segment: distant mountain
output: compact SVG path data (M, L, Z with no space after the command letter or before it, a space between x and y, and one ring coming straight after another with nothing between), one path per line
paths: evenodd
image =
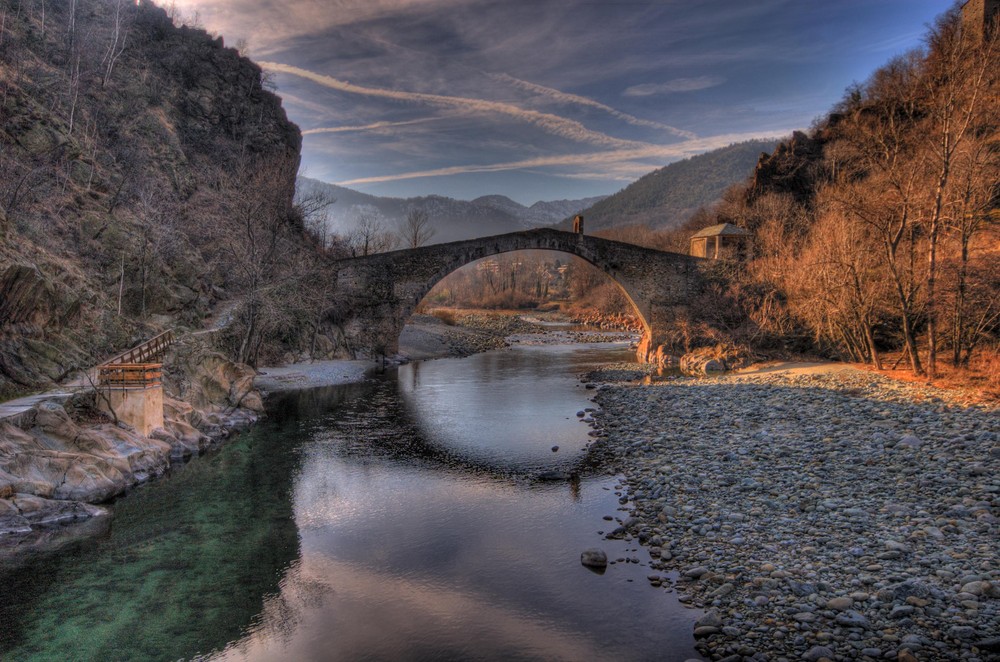
M745 181L753 172L762 152L771 153L779 142L775 140L755 140L735 144L671 164L647 174L617 193L606 198L583 211L587 231L591 231L644 223L655 229L678 227L698 208L717 202L726 188L735 183ZM575 214L571 211L563 219Z
M535 203L529 208L501 195L490 195L467 201L432 195L407 199L375 196L305 177L298 177L298 196L321 192L337 200L328 210L328 228L331 233L347 236L352 232L363 214L375 215L389 231L399 227L411 209L421 209L427 212L436 231L430 243L440 243L522 230L554 224L601 200L601 196L577 200L564 200Z

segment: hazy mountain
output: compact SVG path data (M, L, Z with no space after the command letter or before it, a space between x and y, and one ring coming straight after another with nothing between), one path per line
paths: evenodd
M752 173L762 153L774 151L777 140L756 140L735 144L671 164L647 174L617 193L605 198L583 211L587 231L639 224L646 224L653 228L667 228L679 226L699 207L709 205L719 200L723 191L732 184L746 180ZM563 218L573 216L572 211Z
M435 233L430 243L439 243L491 235L554 224L599 201L601 196L577 200L542 201L527 207L503 195L490 195L467 201L432 195L405 199L375 196L301 176L298 180L298 195L303 196L319 191L337 200L328 209L328 227L331 233L348 236L355 227L361 214L371 214L379 218L387 229L394 229L401 224L411 209L421 209L427 212L435 229Z

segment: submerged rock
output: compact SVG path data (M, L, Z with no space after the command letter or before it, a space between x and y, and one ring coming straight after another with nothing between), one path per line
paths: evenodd
M590 548L581 553L581 564L587 567L594 568L605 568L608 564L608 559L606 554L602 549Z

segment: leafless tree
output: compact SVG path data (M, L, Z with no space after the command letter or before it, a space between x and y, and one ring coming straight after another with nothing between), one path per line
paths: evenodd
M396 246L397 238L392 232L388 231L379 217L373 213L365 212L359 216L354 229L349 236L349 243L353 252L357 255L364 256L391 250Z
M112 22L109 44L102 60L103 72L101 83L102 88L106 86L111 77L115 65L125 50L129 32L127 11L124 0L116 0L114 15Z
M914 262L916 251L915 225L919 211L918 197L923 188L918 169L913 167L917 155L911 134L919 111L917 100L919 54L912 53L896 59L875 74L865 87L863 97L846 109L846 117L839 127L838 184L835 194L841 210L869 227L873 241L880 245L886 267L893 286L905 346L914 374L924 374L916 343L917 295L920 285Z
M939 238L950 193L950 180L955 160L963 144L990 122L983 116L992 114L997 104L997 97L989 94L997 75L998 34L995 29L981 41L961 28L961 19L957 13L951 12L943 17L931 32L929 40L930 50L921 73L923 104L927 111L926 119L913 137L923 143L923 158L933 185L933 194L926 215L928 248L927 252L926 309L928 328L928 372L931 377L936 375L938 335L938 294L937 287Z
M404 245L408 248L412 249L420 247L432 238L436 230L432 227L428 213L424 210L415 208L409 211L401 229L401 233Z

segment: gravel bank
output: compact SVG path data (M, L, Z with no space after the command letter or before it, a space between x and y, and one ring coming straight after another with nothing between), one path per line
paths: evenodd
M934 388L895 382L867 372L816 370L813 374L777 371L710 379L681 379L649 385L601 385L596 400L602 409L594 414L600 440L593 448L626 476L630 493L622 498L632 514L611 536L633 538L646 544L654 561L650 584L677 591L684 604L709 610L694 629L700 651L709 659L744 660L996 660L1000 658L1000 422L997 408L963 405L959 399Z
M266 393L338 385L363 381L367 374L376 368L376 362L360 360L330 360L276 367L264 367L254 380L254 387Z

